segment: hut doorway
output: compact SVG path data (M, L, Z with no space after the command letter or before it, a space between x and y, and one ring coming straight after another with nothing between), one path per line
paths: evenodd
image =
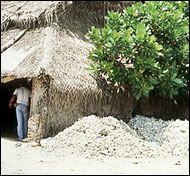
M17 126L16 113L15 108L11 108L11 110L8 105L9 103L9 101L12 96L15 89L19 87L19 83L28 88L31 90L31 81L29 81L25 78L23 79L16 79L12 81L5 83L1 83L1 121L1 137L5 137L10 139L15 140L17 139Z

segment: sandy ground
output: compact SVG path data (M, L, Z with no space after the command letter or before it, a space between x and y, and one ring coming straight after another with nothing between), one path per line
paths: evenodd
M143 160L120 158L119 159L113 158L106 158L102 160L84 158L73 155L63 154L63 156L56 156L52 153L42 151L41 147L32 147L32 143L21 143L21 146L15 146L19 143L15 140L11 140L5 137L1 137L1 175L11 175L9 174L18 175L26 175L30 174L35 175L74 175L72 174L79 175L115 175L166 175L189 175L189 157L178 157L162 158Z

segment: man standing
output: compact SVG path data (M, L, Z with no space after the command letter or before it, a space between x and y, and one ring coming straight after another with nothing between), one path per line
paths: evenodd
M15 90L12 97L11 98L9 102L9 107L11 108L13 107L13 103L15 106L16 108L17 126L17 130L18 140L21 141L25 138L27 138L28 128L28 124L29 108L29 104L30 94L31 94L30 90L24 87L20 87ZM15 102L16 101L15 105L14 103Z

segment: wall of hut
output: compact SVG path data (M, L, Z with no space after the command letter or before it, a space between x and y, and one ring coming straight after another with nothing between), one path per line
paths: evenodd
M132 117L132 113L135 105L134 98L130 97L127 93L120 93L118 94L113 92L111 93L107 91L100 91L97 95L97 92L85 92L79 89L74 91L68 90L58 89L53 80L45 87L41 80L33 79L32 94L32 98L29 123L29 137L36 140L39 138L45 138L51 136L55 136L59 132L70 126L80 118L89 115L94 114L100 116L105 116L112 115L120 119L127 121Z

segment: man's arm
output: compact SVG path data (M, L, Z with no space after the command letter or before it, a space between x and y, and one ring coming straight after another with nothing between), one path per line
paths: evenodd
M10 100L9 103L9 108L12 108L14 103L16 102L17 96L15 95L13 95Z

